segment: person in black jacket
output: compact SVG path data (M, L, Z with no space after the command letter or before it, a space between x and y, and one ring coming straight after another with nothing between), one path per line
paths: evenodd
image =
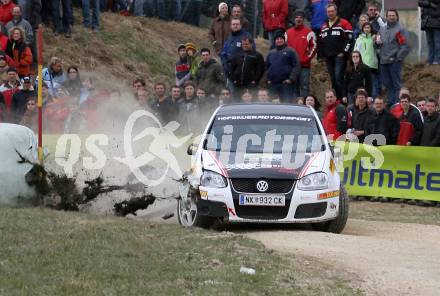
M385 145L395 145L399 131L399 125L398 121L385 107L384 99L378 97L374 100L373 109L374 109L367 120L365 134L366 137L370 135L384 135L386 142L382 143L378 138L374 139L371 144L376 146Z
M27 76L23 78L23 88L17 92L13 94L12 98L11 109L13 117L13 119L15 123L19 123L21 120L26 110L26 103L28 98L30 97L34 97L37 95L35 90L33 88L31 78Z
M369 119L372 113L367 104L367 99L368 95L365 90L360 89L355 93L356 103L353 108L351 112L350 110L351 115L351 119L352 125L349 134L356 136L359 141L359 143L363 143L365 137L368 119Z
M267 56L266 61L267 77L267 81L271 95L279 97L280 101L284 103L293 101L294 97L294 84L300 72L300 61L296 52L287 46L284 33L282 30L275 32L275 49L272 49Z
M264 73L265 68L265 64L263 56L260 53L253 49L253 42L252 38L247 36L242 39L242 45L243 53L237 55L232 59L231 66L230 77L227 77L234 83L234 92L236 98L240 98L242 93L244 89L255 89Z
M425 31L426 35L427 43L429 51L428 62L430 64L440 64L440 0L419 0L418 5L422 8L421 21L421 29Z
M332 88L336 90L336 94L339 99L343 97L343 82L345 73L347 58L352 49L353 43L353 31L352 26L349 21L339 17L337 13L337 6L334 4L329 4L326 9L328 20L323 23L320 34L320 42L318 46L318 56L324 57L326 61L327 70L330 76L332 84Z
M353 27L358 23L359 17L362 13L366 5L365 0L335 0L334 3L338 6L339 16L351 22L351 23Z
M426 115L425 119L422 136L420 144L422 146L440 147L440 114L436 110L438 105L436 100L432 98L429 98L426 104L427 117Z
M363 63L361 55L359 51L353 51L351 55L351 59L349 60L347 68L344 79L344 95L343 102L350 105L354 103L354 96L356 92L359 88L364 88L369 96L372 92L372 74L370 68Z

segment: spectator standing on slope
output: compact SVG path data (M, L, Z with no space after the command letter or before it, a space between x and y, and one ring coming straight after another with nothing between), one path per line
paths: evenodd
M301 69L297 80L295 84L295 95L306 98L309 94L310 88L310 77L311 61L315 55L317 50L317 43L315 34L310 28L304 25L305 13L299 10L294 13L294 26L286 31L287 39L287 46L295 50L299 57L301 64Z
M367 7L367 14L369 18L369 21L372 27L371 34L375 37L372 39L376 39L375 35L379 32L381 28L386 26L386 21L381 17L380 13L380 9L378 4L374 2L370 2ZM380 63L378 63L378 72L375 74L373 70L373 77L374 81L373 86L373 97L381 96L383 83L382 81L381 74ZM376 53L377 59L379 62L379 55L380 54Z
M72 96L75 97L79 97L79 96L81 92L82 84L78 67L74 66L69 66L66 72L67 74L66 80L63 85L68 93Z
M288 0L263 0L263 28L267 31L269 39L270 48L273 49L275 46L275 32L279 30L286 31L286 19L288 15Z
M186 132L190 132L197 131L197 128L200 124L200 114L199 103L195 94L195 85L191 81L185 82L184 89L185 95L177 103L178 112L180 121L182 125L181 129Z
M15 64L11 58L4 53L0 53L0 85L8 80L8 77L7 72L9 68L15 66ZM8 60L12 61L11 64L12 65L8 64Z
M236 98L240 97L243 91L246 89L253 91L258 87L259 82L263 75L265 70L265 64L263 56L260 53L253 49L253 44L254 42L251 37L244 37L241 42L243 51L243 53L237 55L232 59L231 64L230 76L228 77L234 85L234 91L236 94Z
M328 19L326 9L328 4L332 3L332 0L307 0L306 4L305 9L306 18L310 23L311 28L315 34L317 41L318 49L320 46L320 35L321 29L325 21ZM318 58L321 58L320 53L318 50Z
M426 106L427 100L424 98L420 99L418 99L416 103L416 105L417 107L424 117L428 116L427 115Z
M416 146L420 145L420 143L423 131L423 124L422 120L421 115L418 109L410 104L410 96L404 93L400 98L400 105L403 111L400 117L398 118L400 127L397 141L397 145Z
M190 80L194 80L197 74L201 58L199 54L195 45L194 43L189 42L185 44L185 45L187 56L187 62L190 68Z
M243 9L241 5L240 4L236 4L232 7L232 11L231 14L232 18L240 18L242 26L243 29L248 32L252 32L252 29L248 20L243 14Z
M318 99L313 95L308 95L305 99L305 105L308 106L312 107L316 112L320 120L322 120L322 115L323 117L321 110L321 105Z
M100 27L99 22L100 6L99 8L100 1L98 0L82 0L82 8L83 22L83 26L86 28L91 28L94 32L98 32ZM91 22L90 19L90 9L91 11Z
M173 104L177 103L177 102L181 97L181 88L179 86L175 85L171 87L171 89L169 98L173 103Z
M155 84L155 91L156 95L150 100L150 107L154 114L160 118L161 122L165 124L172 120L175 120L174 116L176 115L176 106L172 98L165 95L166 91L166 87L164 83L159 82ZM179 89L179 97L180 95L180 87Z
M282 30L275 33L275 48L270 51L266 59L267 81L271 94L278 96L281 102L291 102L295 99L294 92L295 84L301 69L301 64L297 53L292 49L287 46L285 39L285 34Z
M33 29L31 25L27 20L22 17L22 12L20 6L15 6L12 11L13 15L13 19L5 25L8 32L14 27L19 27L25 31L26 40L25 38L25 40L28 45L30 45L34 42L34 38Z
M360 52L356 51L351 52L351 57L348 64L344 79L344 95L343 102L350 105L354 104L355 94L360 87L366 90L367 94L371 94L372 88L372 77L370 69L368 66L364 65Z
M269 94L269 91L267 89L261 88L263 89L259 89L257 95L257 99L258 103L270 103L271 101Z
M350 21L353 27L358 23L359 17L362 13L365 7L365 0L336 0L333 2L337 5L340 17L349 21Z
M36 31L38 27L42 24L42 15L43 9L42 0L19 0L18 3L22 10L22 18L28 21L31 25L34 31Z
M369 118L367 122L365 136L372 135L383 135L385 139L385 143L379 143L375 141L371 144L376 145L395 145L396 143L399 132L399 122L385 107L384 99L378 97L374 99L373 107L373 111Z
M407 30L399 23L399 16L397 10L387 10L387 25L381 28L376 39L376 44L380 47L380 51L379 55L381 67L381 73L384 84L388 92L388 106L390 106L397 102L399 98L399 93L402 83L401 71L403 62L409 53L410 49L408 42L409 35Z
M72 8L72 4L71 0L51 0L52 18L54 35L56 36L59 34L64 34L66 38L71 38L71 32L74 20ZM62 7L62 16L60 13L60 4Z
M381 30L379 29L386 26L386 21L381 17L380 13L380 9L377 3L373 1L374 2L370 2L367 6L367 14L369 18L369 22L371 23L372 27L372 33L375 34Z
M217 96L225 85L226 81L223 70L220 64L216 60L211 57L211 51L207 48L201 49L202 60L199 66L199 69L196 76L196 84L206 91L206 96Z
M367 126L368 121L372 114L372 113L367 104L367 100L368 94L363 90L358 90L355 95L356 102L353 107L351 115L351 120L352 124L351 125L350 134L356 136L359 142L359 143L363 143L365 138Z
M432 65L436 65L440 64L440 0L419 0L418 4L422 9L422 14L421 29L426 32L426 36L429 53L428 58L428 64Z
M230 77L231 73L231 66L232 60L235 56L243 53L242 45L241 43L244 38L253 38L247 31L244 31L241 25L241 21L238 17L231 20L231 36L226 40L223 48L221 54L221 61L223 66L224 72L227 77ZM227 87L229 87L234 96L233 82L228 79L227 83ZM253 49L255 49L255 44L253 44Z
M377 97L381 94L378 91L379 86L376 85L379 73L378 64L378 60L375 45L375 41L376 35L372 35L372 27L370 23L365 23L362 28L362 32L357 39L355 43L354 50L360 52L362 59L363 63L370 68L372 77L372 88L371 93L368 94L373 97Z
M190 67L188 63L188 59L185 45L181 43L178 47L178 53L179 57L175 64L175 82L178 87L183 86L183 84L191 78Z
M225 41L229 38L231 31L230 18L228 6L225 2L221 2L218 7L217 15L212 21L209 33L209 39L214 49L216 55L219 56L223 48Z
M368 15L364 14L362 14L359 18L359 20L353 28L353 39L357 39L360 34L361 34L363 25L366 23L370 22L369 21Z
M11 109L13 118L15 123L19 123L26 110L26 103L28 98L38 96L32 86L32 82L31 77L27 76L23 78L22 82L22 89L21 89L17 92L13 94L12 99Z
M436 100L432 98L429 98L426 104L426 108L427 114L425 118L422 137L420 145L423 146L440 147L440 114L436 110L438 105Z
M331 79L333 89L335 89L337 97L341 99L343 92L343 83L346 66L347 57L351 51L353 43L352 35L353 33L351 24L346 20L339 17L337 13L337 7L334 3L327 6L327 12L328 20L324 22L320 34L321 42L318 50L326 60L327 69Z
M2 26L6 26L7 23L13 19L12 9L17 5L10 0L1 0L0 11L0 23Z
M218 98L218 104L220 105L232 103L231 94L230 90L227 88L222 88L220 94Z
M305 1L303 0L288 0L288 14L286 20L287 29L293 26L294 26L294 22L295 14L297 11L304 11L305 3Z
M11 57L14 61L16 69L18 73L19 77L30 76L30 67L32 63L33 59L32 53L29 47L26 43L25 31L19 27L15 27L10 30L10 34L6 49L6 54Z
M25 105L25 110L23 115L18 123L18 124L23 125L29 128L35 132L36 134L38 131L38 115L37 102L37 98L34 96L27 98Z
M336 96L336 91L331 89L326 91L325 96L325 109L323 115L322 123L327 136L331 140L335 140L346 133L347 130L348 118L347 112L345 108L339 101Z
M9 68L7 71L8 79L6 82L0 85L0 92L2 93L4 106L4 114L6 114L2 117L9 122L13 122L14 118L11 115L12 98L14 94L20 90L21 86L21 85L16 68Z
M47 85L49 90L49 94L52 96L56 96L58 90L63 84L66 80L66 77L63 70L62 60L60 58L56 57L52 57L49 63L48 67L44 68L42 72L42 76L43 82Z

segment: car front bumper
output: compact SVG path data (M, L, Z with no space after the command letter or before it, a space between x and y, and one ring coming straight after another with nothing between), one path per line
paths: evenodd
M297 190L293 190L284 196L291 201L285 205L287 214L282 217L275 215L272 218L270 213L265 213L264 216L260 215L262 210L273 211L275 207L255 206L241 206L234 202L234 195L236 199L237 194L229 185L225 188L209 188L201 186L199 187L201 199L198 203L198 209L201 204L199 214L215 217L224 217L228 222L235 223L313 223L322 222L335 219L338 215L339 205L339 190L333 189L322 190L310 192ZM244 207L250 213L252 213L252 209L256 209L257 215L242 215Z

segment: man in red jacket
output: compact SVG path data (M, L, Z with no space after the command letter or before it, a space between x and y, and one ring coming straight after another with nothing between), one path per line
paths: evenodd
M288 46L296 51L300 59L301 65L301 71L295 84L295 97L300 96L306 98L309 94L309 87L310 75L311 61L316 54L317 46L316 37L313 31L308 27L304 25L305 13L299 10L294 13L294 20L295 26L286 31Z
M16 8L16 4L15 4L10 0L1 0L2 5L0 7L0 22L2 26L6 26L7 23L13 19L13 16L12 11L15 6Z
M338 100L336 96L336 92L331 89L326 92L325 96L325 100L326 104L324 112L322 121L324 129L330 141L331 140L335 140L339 137L345 134L347 127L347 120L348 116L345 108Z
M286 27L286 18L288 14L288 0L264 0L263 3L263 20L262 18L264 28L268 33L270 48L272 49L275 47L274 42L275 40L274 35L277 30L281 30L285 31Z

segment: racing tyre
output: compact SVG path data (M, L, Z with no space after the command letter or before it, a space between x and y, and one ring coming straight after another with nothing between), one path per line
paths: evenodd
M190 195L186 198L179 198L178 201L177 208L178 218L179 224L185 227L193 227L210 228L214 221L212 217L204 216L199 215L197 211L197 206L195 198L197 198L193 195Z
M344 186L342 184L340 190L339 203L339 207L338 216L336 219L329 221L318 223L313 223L312 226L315 230L334 233L338 234L342 232L345 227L348 218L349 210L349 201L347 192Z

